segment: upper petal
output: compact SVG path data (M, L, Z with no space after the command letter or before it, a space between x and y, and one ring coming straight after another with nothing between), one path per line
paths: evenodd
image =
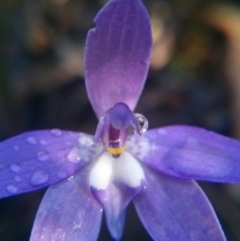
M130 137L127 145L129 148L130 152L140 160L154 168L162 172L173 176L190 179L211 181L216 182L221 182L240 183L240 142L235 140L197 127L179 126L172 126L168 127L157 129L146 132L142 138L135 136Z
M101 147L101 146L95 144L92 136L81 133L78 133L54 129L49 131L36 131L25 133L7 140L0 143L0 198L30 191L61 181L74 173L87 163L92 160Z
M148 14L145 8L140 0L110 0L98 14L95 20L96 28L90 30L87 39L85 54L85 72L87 92L91 103L98 117L115 104L119 102L125 102L132 110L135 107L144 85L150 61L152 43L150 22Z
M52 186L48 189L43 199L37 214L31 236L31 241L80 241L96 241L97 239L101 224L102 211L101 207L89 190L88 181L88 172L85 168L67 180Z
M138 214L143 224L154 240L159 241L163 240L168 241L224 241L226 240L212 208L206 197L202 191L194 181L189 181L167 176L163 174L157 173L149 168L144 168L146 176L146 188L133 200Z

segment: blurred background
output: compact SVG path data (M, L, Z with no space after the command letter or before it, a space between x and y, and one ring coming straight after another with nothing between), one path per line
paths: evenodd
M151 128L162 126L178 124L193 125L201 127L229 136L240 139L240 3L236 0L215 1L211 0L144 0L149 11L152 23L154 45L151 66L145 88L137 107L136 112L142 113L148 118ZM0 141L23 132L36 129L59 128L69 130L82 131L93 134L97 125L97 121L87 97L84 82L83 54L87 31L94 26L93 18L106 1L102 0L1 0L0 5ZM0 241L28 241L33 222L37 209L45 190L0 200ZM201 182L200 184L208 196L212 203L229 241L240 241L240 187L228 185ZM151 239L142 227L132 205L128 212L123 241L150 241ZM111 241L104 223L98 241Z

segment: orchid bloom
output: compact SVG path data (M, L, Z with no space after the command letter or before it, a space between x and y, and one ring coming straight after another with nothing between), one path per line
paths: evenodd
M25 133L0 143L0 198L32 191L50 185L40 205L31 235L31 241L76 241L97 241L103 213L105 214L108 229L113 239L120 240L123 232L125 215L128 204L132 201L144 226L154 240L175 241L221 241L226 240L212 208L205 195L193 179L216 182L240 183L240 142L196 127L180 126L170 126L147 131L147 119L142 115L133 113L136 104L144 85L150 60L152 43L149 17L145 8L140 0L110 0L95 18L96 27L88 33L85 55L86 85L89 98L99 120L95 137L84 133L79 133L55 129ZM134 130L135 134L128 135L130 129Z

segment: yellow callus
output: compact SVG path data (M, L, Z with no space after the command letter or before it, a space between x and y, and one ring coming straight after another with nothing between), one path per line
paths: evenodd
M125 151L126 147L124 146L116 148L114 148L109 147L108 146L107 151L114 156L118 156Z

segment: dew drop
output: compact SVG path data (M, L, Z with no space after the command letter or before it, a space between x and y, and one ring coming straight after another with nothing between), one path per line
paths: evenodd
M94 155L96 154L96 149L90 149L89 154Z
M79 155L79 150L77 148L73 148L69 153L67 156L67 159L69 162L76 163L80 162L81 159Z
M84 136L81 136L78 140L78 141L80 145L80 146L84 146L88 147L94 144L92 138Z
M198 139L197 141L195 138L190 138L192 137L188 138L186 143L188 147L192 147L192 148L200 146L199 145Z
M16 182L20 182L21 181L21 177L17 176L15 176L14 179Z
M45 151L40 151L37 153L37 157L39 161L46 161L49 157L48 153Z
M73 176L71 176L66 180L71 181L69 180L73 179Z
M14 194L17 193L18 190L16 186L12 185L8 185L6 189L10 194Z
M10 169L12 172L19 172L20 170L20 166L17 164L11 164Z
M31 182L31 184L35 186L43 184L47 182L49 178L49 174L45 171L37 171L37 173L36 171L32 177Z
M63 179L67 177L67 173L65 172L60 172L56 175L61 179Z
M165 129L161 128L158 130L158 132L159 134L164 135L168 134L168 133Z
M66 141L65 143L68 147L69 145L70 147L71 143L70 141Z
M139 125L139 129L141 134L145 133L147 131L148 127L148 122L147 118L143 115L138 113L135 113L135 117L137 118ZM134 130L135 134L137 134L137 132L138 131Z
M46 145L47 143L47 141L43 139L41 140L40 141L41 146L42 145Z
M62 131L58 129L52 129L51 131L50 129L50 133L55 136L57 136L57 137L62 135Z
M19 149L19 147L20 146L16 145L13 147L15 151L18 151Z
M31 144L37 144L37 143L36 139L32 137L28 137L27 140L28 143Z

